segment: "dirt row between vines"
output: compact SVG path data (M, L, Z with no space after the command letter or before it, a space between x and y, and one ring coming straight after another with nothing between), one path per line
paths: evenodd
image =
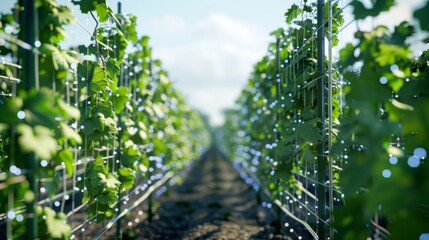
M132 220L143 212L147 215L145 203L140 209L135 209L131 215L123 220L123 225L133 224L124 230L124 239L181 239L185 240L192 239L297 239L296 234L289 236L274 234L275 230L273 226L274 216L265 208L258 204L256 192L241 179L238 173L232 166L230 162L226 161L216 149L212 148L198 161L186 175L182 184L171 187L168 192L155 201L159 203L152 221L146 220L136 223Z

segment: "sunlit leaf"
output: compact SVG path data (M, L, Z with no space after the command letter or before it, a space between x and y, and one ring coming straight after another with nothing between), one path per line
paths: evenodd
M41 159L47 159L47 160L51 159L57 150L57 143L51 130L45 127L41 126L36 126L33 128L27 125L23 124L19 124L17 127L17 131L20 135L18 141L23 152L30 153L34 153Z

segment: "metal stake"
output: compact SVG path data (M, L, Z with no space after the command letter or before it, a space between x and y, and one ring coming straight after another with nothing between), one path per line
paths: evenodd
M38 57L34 50L35 48L35 43L38 38L37 23L37 9L34 0L21 0L18 5L23 6L22 14L20 17L20 22L23 27L23 32L20 34L23 41L29 44L32 48L28 50L22 49L20 51L22 62L23 71L21 71L21 79L23 79L25 83L25 90L28 92L38 87ZM38 220L36 210L37 195L38 191L37 168L37 160L34 153L28 153L24 155L26 167L26 177L29 183L29 189L34 195L32 200L26 203L26 211L27 215L26 222L26 233L27 239L36 239L38 234Z
M317 166L318 182L324 184L326 180L326 162L325 153L326 149L325 144L326 140L325 121L325 76L324 62L325 54L325 46L324 42L325 38L324 33L324 0L318 0L317 3L317 70L319 78L317 84L318 88L317 93L318 115L320 119L318 126L319 127L322 139L318 145L318 153ZM325 225L324 220L326 220L326 213L325 209L326 205L326 200L325 187L322 185L320 185L317 190L318 206L318 213L320 218L318 222L318 233L319 239L325 239Z
M120 112L118 115L118 125L120 129L119 128L118 137L118 147L116 151L117 156L116 167L116 172L121 167L120 162L121 162L122 154L121 150L122 142L123 131L122 124L122 115ZM122 233L121 218L118 218L117 222L116 223L116 239L118 240L122 240ZM122 210L121 203L122 205L122 191L120 187L118 194L117 215L118 216L121 214ZM120 87L123 83L123 64L121 63L118 83L118 87ZM118 2L118 14L121 14L121 8L122 10L121 2Z
M328 0L328 43L328 115L329 123L328 121L329 126L328 139L328 159L329 167L328 165L329 171L329 200L328 198L329 204L329 235L330 239L333 239L334 235L333 223L334 219L333 214L334 207L333 198L333 162L332 147L333 137L332 133L333 129L332 108L333 110L332 101L333 96L332 91L332 80L333 82L332 75L332 37L333 39L332 30L332 11L331 0Z

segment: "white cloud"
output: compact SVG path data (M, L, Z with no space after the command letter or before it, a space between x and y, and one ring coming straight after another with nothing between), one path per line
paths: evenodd
M154 52L163 62L177 88L187 96L189 103L209 115L213 124L221 124L223 120L222 109L231 107L238 96L252 71L252 67L265 53L269 35L254 26L242 22L223 14L211 14L199 22L187 23L175 17L167 18L176 22L186 23L181 32L186 31L186 35L174 34L170 32L171 36L176 39L161 47L154 48Z
M226 15L222 14L215 13L208 16L209 17L205 20L196 24L196 32L206 39L215 39L219 40L221 38L231 42L231 43L251 45L255 42L251 40L255 37L252 27L246 24L232 18Z
M393 26L397 25L403 21L410 21L412 18L412 14L413 12L410 5L402 2L391 8L388 12L384 12L379 15L376 19L376 23L379 24L383 24L389 26Z
M155 26L158 29L159 33L167 35L176 34L186 29L186 23L183 19L173 15L164 15L161 19L157 19L157 20L150 23Z
M186 95L189 101L193 107L202 111L210 116L212 124L221 124L223 121L223 110L231 106L237 97L237 92L241 91L241 87L236 88L214 87L210 87L209 90L205 88L186 88Z

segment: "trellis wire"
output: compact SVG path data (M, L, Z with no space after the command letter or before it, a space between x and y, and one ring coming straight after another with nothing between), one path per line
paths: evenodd
M302 224L315 239L333 238L335 233L333 226L333 213L335 205L344 203L342 191L333 187L334 177L333 173L341 170L341 164L344 154L336 155L332 154L332 147L334 123L332 117L332 111L333 87L340 87L340 109L343 104L341 89L342 84L341 76L335 80L333 76L333 63L334 49L332 41L342 33L355 19L349 21L333 34L332 30L333 18L338 17L344 9L350 6L349 2L342 6L342 1L325 1L319 0L314 2L317 7L317 11L312 13L301 11L299 20L314 19L317 14L317 26L311 29L311 37L302 39L297 36L296 45L281 67L280 71L276 71L276 75L280 74L283 84L292 84L293 95L300 94L298 87L308 88L317 81L318 96L317 100L318 116L321 120L319 127L322 131L321 136L327 136L320 142L316 161L309 162L305 159L301 161L296 155L293 159L296 165L302 166L300 171L291 170L297 182L295 187L302 192L298 195L294 192L286 190L278 196L271 196L274 202L284 213ZM317 48L318 75L307 82L304 82L304 86L297 86L295 82L284 82L285 79L296 79L300 68L299 55L308 52L315 53ZM262 186L253 171L249 171L248 164L241 159L251 160L253 156L258 158L260 154L250 147L239 146L237 150L236 166L242 174L246 182L257 183L258 187ZM281 49L276 38L276 48L274 56L268 55L268 59L273 59L275 64L279 63L278 54ZM293 112L292 121L301 122L300 111L295 110ZM276 99L287 97L287 93L279 92L279 86L277 86ZM289 233L293 233L293 229L287 224L282 227ZM340 4L339 9L334 15L333 10L334 4ZM306 94L314 94L314 91L303 91L304 99ZM312 3L300 1L299 6ZM327 26L327 36L324 36L324 26ZM323 7L328 4L326 16ZM313 44L312 40L317 40L317 46ZM327 57L327 66L325 66L325 53ZM325 51L325 40L328 45ZM275 159L280 162L286 159ZM313 103L305 103L315 107ZM260 97L257 92L255 99ZM278 121L279 116L274 116ZM284 46L282 40L280 46ZM295 136L295 146L297 140ZM286 38L284 45L286 46Z
M83 189L77 188L77 182L85 180L85 172L87 164L95 160L94 156L96 152L103 156L103 160L116 171L121 165L120 150L113 146L108 149L93 149L89 151L86 146L87 139L86 135L83 140L86 147L66 147L73 152L74 161L73 166L74 170L72 176L68 178L65 165L58 166L54 169L56 177L60 178L58 192L50 192L45 188L36 189L37 183L32 184L33 192L37 194L34 202L30 203L27 209L13 207L13 192L9 192L8 203L8 211L18 214L25 214L25 218L28 222L28 239L35 239L37 235L37 220L35 216L35 205L52 207L58 212L64 212L73 230L72 238L76 238L80 232L79 238L86 239L86 227L92 227L91 223L97 216L87 219L84 210L88 203L81 203ZM154 168L153 172L146 177L136 178L134 188L122 193L115 205L117 208L116 217L108 223L100 224L101 232L91 231L97 239L101 237L116 223L117 239L121 238L121 220L127 213L147 199L158 188L164 185L175 175L169 171L161 161L162 169L151 160L151 164ZM3 98L16 97L16 85L21 83L39 85L33 81L38 77L37 67L38 51L36 47L34 49L36 30L29 27L36 25L37 16L27 13L25 20L34 24L24 24L25 30L29 31L28 38L22 41L11 35L1 33L0 38L19 47L23 51L31 52L33 54L27 54L30 59L20 65L2 58L1 64L10 66L20 70L35 74L21 78L6 76L0 76L0 81L5 81L12 85L9 92L1 92ZM77 86L78 81L82 81L82 77L89 83L89 76L79 76L76 67L67 73L66 90L61 96L69 106L73 100L76 105L80 96ZM107 45L97 39L89 29L89 21L87 17L85 25L78 20L73 26L72 35L72 46L76 51L76 28L78 27L92 39L94 44L104 48L109 55L112 50ZM117 84L129 87L129 75L137 74L136 69L126 59L121 65L120 79ZM12 220L8 218L7 213L0 213L0 224L6 223L6 237L12 240ZM122 29L121 22L111 13L108 25L113 24ZM37 167L33 164L22 170L23 174L34 174ZM25 10L35 11L34 1L26 0ZM35 182L39 180L42 184L46 181L53 181L53 179L34 178L30 176ZM152 146L137 146L150 154ZM77 122L69 123L76 132L80 127ZM26 178L17 175L14 181L24 182ZM156 90L157 84L152 80L152 90ZM12 166L14 157L10 154L10 160ZM52 87L55 91L54 78ZM88 111L87 103L84 111ZM2 188L2 183L0 183L0 191ZM33 87L29 84L28 89ZM97 57L102 53L98 52ZM31 71L32 66L35 71ZM136 202L131 202L134 198ZM123 204L125 208L121 210ZM35 162L34 158L31 162Z
M36 5L34 1L30 0L24 0L24 15L22 20L23 26L27 26L24 30L24 41L31 45L33 50L36 41L38 41L37 26L38 26ZM39 89L38 73L38 55L32 50L22 54L23 60L23 72L25 84L25 88L28 92L33 88ZM34 198L27 203L26 210L27 217L26 224L28 230L27 235L28 239L34 239L37 237L38 225L36 210L36 198ZM25 159L28 168L27 171L27 178L30 185L29 188L34 193L38 192L37 185L37 171L34 170L37 168L37 161L34 154L26 154Z

